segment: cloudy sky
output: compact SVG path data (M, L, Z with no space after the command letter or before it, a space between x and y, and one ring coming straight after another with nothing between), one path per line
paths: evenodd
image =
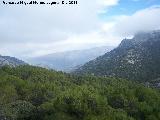
M79 5L60 5L62 4L52 6L48 5L30 5L26 6L22 5L4 5L2 0L0 2L0 55L6 55L15 56L21 58L34 57L52 53L66 51L71 50L86 49L101 46L116 46L120 43L123 38L132 36L136 33L140 31L148 31L153 30L160 29L160 0L77 0ZM12 1L17 2L20 0L4 0L5 2ZM43 0L49 2L54 0ZM27 2L31 0L23 0ZM36 0L41 2L42 0Z

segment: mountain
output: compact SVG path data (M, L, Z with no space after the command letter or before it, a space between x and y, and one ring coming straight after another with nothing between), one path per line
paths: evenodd
M63 71L68 72L73 70L84 64L89 61L94 59L99 56L104 54L112 49L113 49L113 47L107 46L102 46L104 47L99 47L90 49L80 50L71 51L56 53L51 54L38 57L34 58L32 58L28 60L27 61L32 64L35 65L47 68L51 68L59 71Z
M6 56L1 56L0 54L0 67L7 65L9 65L11 67L15 67L21 65L25 65L26 63L25 62L14 57Z
M100 76L108 76L124 78L141 81L149 81L153 80L153 81L159 78L160 78L160 32L158 29L157 31L147 32L142 32L137 34L131 39L124 39L120 44L118 47L102 56L99 57L87 63L83 66L74 71L77 74L90 74Z

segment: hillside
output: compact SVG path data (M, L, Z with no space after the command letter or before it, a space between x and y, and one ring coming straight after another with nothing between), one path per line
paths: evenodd
M87 63L83 66L76 70L75 73L80 74L89 74L101 76L112 76L116 77L125 78L133 80L144 81L150 81L155 79L160 78L160 31L151 31L153 32L140 33L136 34L133 38L134 39L124 39L118 47L102 56L98 57L98 58Z
M21 65L25 65L26 63L25 62L14 57L6 56L1 56L0 54L0 67L7 65L13 67L15 67Z
M160 93L156 90L149 88L143 86L124 79L119 79L102 77L88 76L74 76L69 74L65 74L61 72L57 72L37 67L27 66L11 67L5 66L0 69L0 120L60 120L160 120Z
M89 61L94 59L99 56L104 54L114 48L109 46L104 46L102 47L93 48L89 49L81 50L68 51L64 52L56 53L51 54L38 57L31 58L27 60L30 63L34 65L35 65L47 68L51 68L55 70L69 72L75 69Z

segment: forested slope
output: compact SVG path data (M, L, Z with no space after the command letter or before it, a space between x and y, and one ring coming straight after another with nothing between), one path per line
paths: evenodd
M108 78L103 77L87 76L73 76L69 74L47 70L42 68L29 66L21 66L14 68L5 66L0 69L0 120L160 120L160 94L157 90L145 87L136 83L122 79Z

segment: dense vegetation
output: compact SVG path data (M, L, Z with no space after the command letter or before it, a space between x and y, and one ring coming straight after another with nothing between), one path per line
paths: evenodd
M37 67L27 66L21 66L14 68L5 66L0 69L0 120L160 120L160 95L159 91L139 85L130 81L122 79L100 77L90 76L75 76L59 72L52 71Z

